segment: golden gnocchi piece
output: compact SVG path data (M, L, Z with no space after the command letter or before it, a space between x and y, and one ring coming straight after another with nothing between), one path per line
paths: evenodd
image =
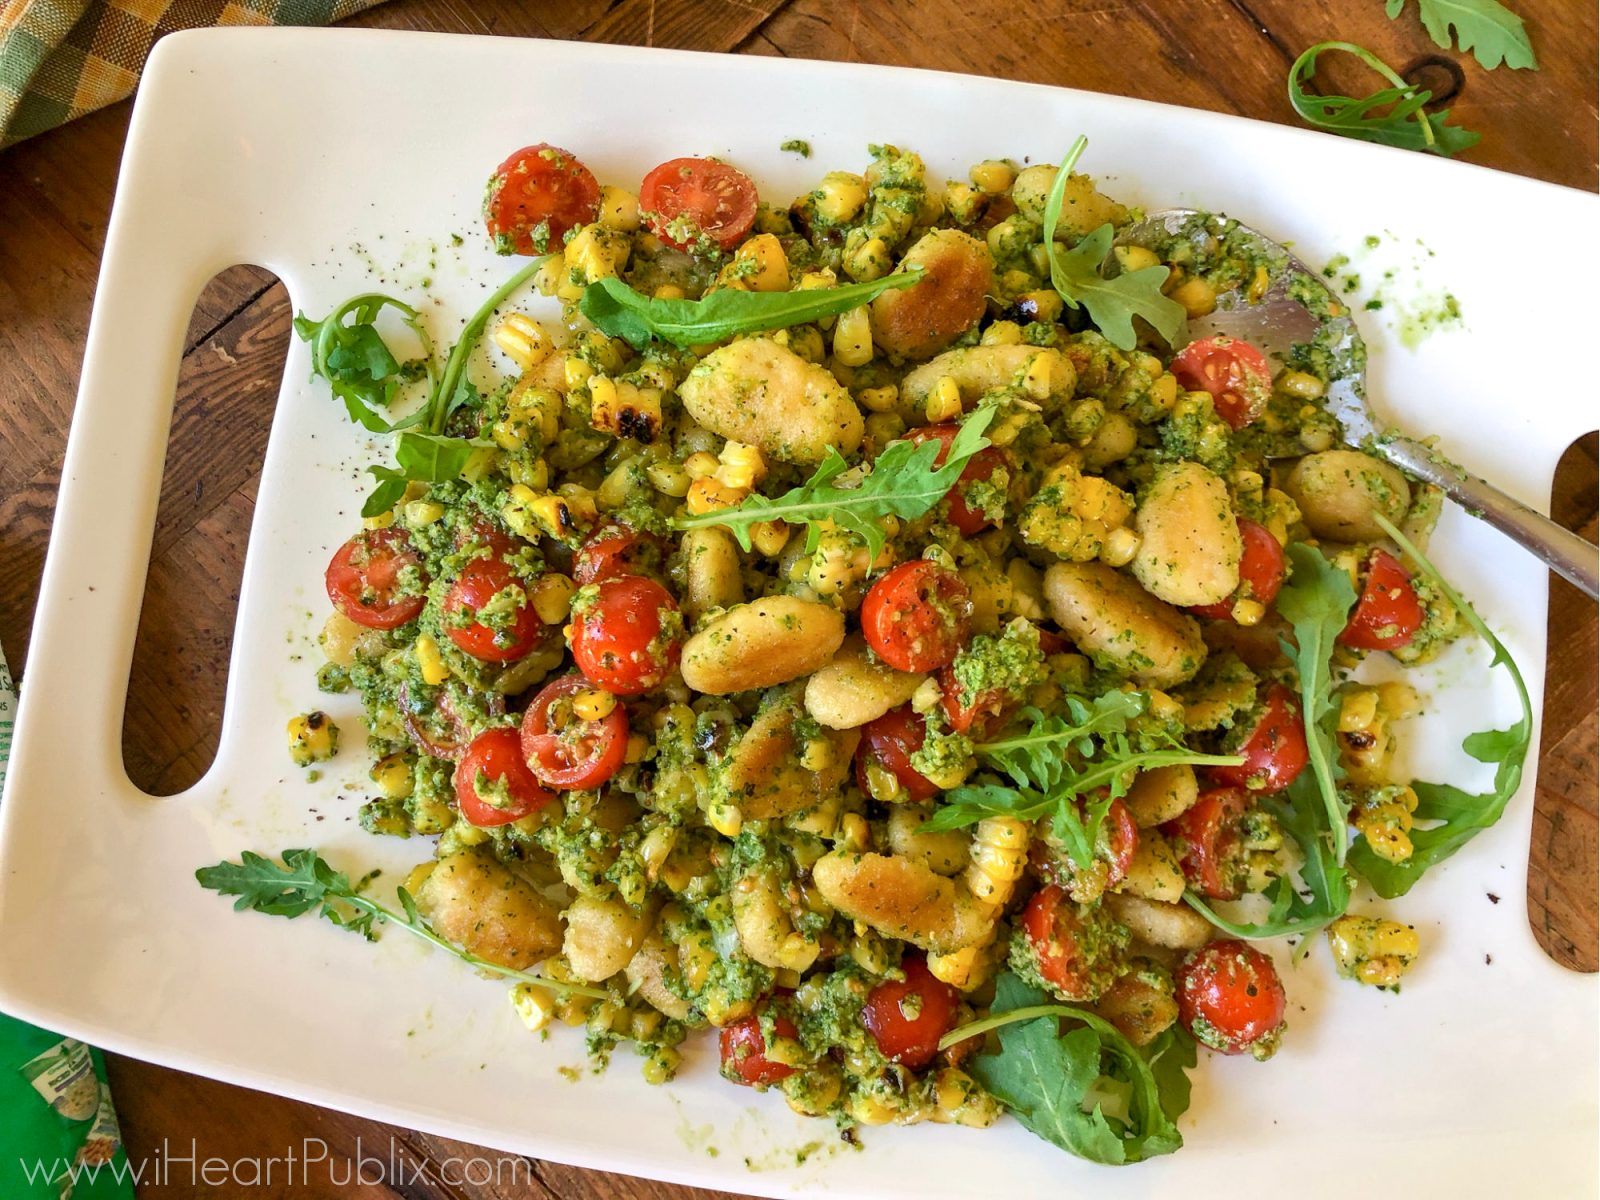
M562 948L561 910L539 891L484 850L473 848L440 858L414 894L418 910L441 937L492 963L514 969L527 969Z
M1054 563L1045 573L1044 589L1051 616L1075 643L1097 663L1122 672L1141 684L1165 689L1192 678L1203 664L1207 650L1196 620L1143 590L1135 580L1100 562Z
M1411 487L1403 474L1395 468L1358 450L1334 449L1302 457L1286 477L1284 490L1299 508L1305 523L1316 536L1346 543L1373 541L1387 536L1373 517L1379 513L1397 526L1405 517L1411 502Z
M690 638L683 647L681 669L685 683L697 692L722 695L768 687L808 675L830 662L844 640L844 618L838 610L826 604L788 596L775 596L730 608Z
M934 953L948 953L981 943L993 933L995 908L978 900L954 881L936 874L924 864L902 857L834 851L816 861L812 876L821 894L838 910L888 936L897 937Z
M926 679L926 674L897 671L869 653L865 640L858 633L846 639L831 661L812 674L805 686L805 708L812 718L831 729L852 729L864 725L908 701Z
M1199 463L1185 462L1160 466L1135 513L1135 528L1141 539L1130 568L1145 590L1170 604L1186 607L1216 603L1231 595L1238 585L1242 542L1226 483Z
M724 438L758 447L764 454L779 461L813 465L821 461L830 445L846 455L860 447L865 428L862 415L849 393L825 368L809 362L769 338L743 338L706 356L680 384L679 395L694 421Z
M985 298L994 288L992 259L984 243L961 231L945 229L927 232L903 257L900 271L920 267L924 273L916 285L880 294L870 305L873 342L890 356L905 359L930 358L979 321L985 309Z

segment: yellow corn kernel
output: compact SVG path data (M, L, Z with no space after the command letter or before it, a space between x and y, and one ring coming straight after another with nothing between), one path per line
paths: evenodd
M608 716L616 707L616 697L612 693L597 689L587 689L576 694L572 701L572 712L578 719L585 721L599 721Z
M412 528L421 528L442 519L445 510L443 505L430 501L419 500L406 503L403 508L404 522Z
M934 977L959 989L966 986L978 963L981 947L974 945L946 954L927 954L926 962L929 971Z
M1021 326L1011 320L994 321L984 332L979 340L981 345L1016 345L1022 342Z
M601 188L598 219L603 227L610 230L630 233L641 227L638 197L628 190L604 184Z
M899 397L898 389L894 384L878 387L862 389L857 396L859 403L870 412L875 413L891 412L897 405Z
M1346 914L1327 926L1327 939L1340 975L1366 985L1388 988L1397 986L1401 977L1414 963L1420 951L1420 942L1414 929L1392 920Z
M668 462L650 464L645 469L646 476L655 490L671 498L683 498L688 492L691 482L690 476L681 464Z
M1362 732L1370 729L1377 719L1379 696L1374 688L1354 688L1345 692L1342 696L1337 728L1340 733Z
M756 292L779 292L789 288L789 275L787 259L781 243L774 234L764 233L747 239L739 248L725 273L743 283L748 290Z
M928 424L938 424L954 420L960 416L963 410L962 399L958 383L952 376L945 375L940 377L929 392L925 400L924 415Z
M1031 399L1042 402L1050 397L1055 365L1058 356L1055 352L1047 351L1033 356L1023 376L1022 385L1025 392Z
M662 824L651 831L640 841L639 856L647 877L652 882L656 881L662 867L675 846L679 837L677 827Z
M494 342L523 372L530 371L552 354L553 346L550 338L540 323L523 313L513 312L502 318L495 329Z
M337 751L339 730L331 718L320 710L293 717L288 723L287 730L289 742L290 756L297 765L305 766L332 758Z
M859 283L868 283L875 279L881 279L889 273L889 268L894 265L894 257L889 251L889 244L880 237L869 238L854 249L845 251L844 272Z
M718 458L713 454L707 451L698 451L689 455L684 461L683 466L691 481L702 479L712 476L717 470L720 464Z
M568 240L563 251L563 257L569 269L580 272L587 283L617 275L626 263L631 249L631 240L617 231L609 230L598 224L591 224L583 227Z
M816 961L820 952L820 944L808 940L797 932L792 932L784 938L777 952L777 966L781 969L803 972L811 967Z
M729 838L736 838L741 831L743 822L742 815L737 807L723 802L716 802L709 807L706 814L708 824L718 833Z
M970 861L965 877L969 890L975 898L998 908L1004 905L1024 868L1031 836L1031 827L1025 822L1015 817L988 817L978 822L969 851Z
M787 524L779 520L759 522L750 528L751 544L758 554L769 558L778 556L787 544L790 537L790 530Z
M715 474L716 481L726 487L748 491L767 474L767 467L763 456L757 447L729 440L719 453L719 466Z
M565 622L570 612L572 598L576 590L576 584L568 577L558 573L549 573L542 576L528 591L529 603L542 623L546 625L558 625Z
M807 771L820 772L833 765L835 754L832 742L825 738L817 738L806 742L799 759L800 765Z
M847 223L858 214L866 202L868 194L866 185L861 176L849 172L833 171L823 177L815 194L817 213L828 223L836 225Z
M862 922L856 921L849 946L849 954L853 961L869 974L880 975L888 970L888 949L883 938Z
M1415 688L1408 684L1396 680L1376 684L1379 698L1379 705L1391 720L1401 720L1417 716L1421 711L1421 698Z
M873 358L873 348L869 315L865 305L847 311L839 317L834 330L833 345L834 356L843 365L853 367L863 366Z
M683 299L686 294L683 288L677 285L669 283L665 283L657 286L652 294L655 299Z
M423 682L431 686L441 686L450 676L450 669L443 660L437 640L429 634L420 634L414 644L414 650Z
M1059 319L1063 310L1063 302L1061 296L1052 289L1041 289L1026 292L1017 296L1016 300L1029 306L1035 315L1034 320L1052 322Z
M594 368L577 355L569 354L565 356L563 367L563 376L568 390L576 390L582 388L595 373Z
M631 733L626 744L624 760L628 765L643 761L650 748L649 739L642 734Z
M596 374L588 380L591 403L591 427L621 438L629 438L648 443L653 440L662 423L661 394L652 388L639 388L630 383L616 381L607 376Z
M1257 625L1264 618L1266 610L1264 605L1255 599L1243 598L1236 601L1230 611L1231 618L1236 624L1247 627Z
M509 415L495 422L490 434L497 446L508 452L514 452L523 449L526 444L528 431L526 422Z
M530 1032L538 1032L547 1027L556 1014L557 1006L554 994L547 988L529 983L518 983L511 989L510 998L513 1008Z
M1181 701L1167 693L1158 689L1149 690L1148 707L1149 714L1156 720L1164 722L1181 722L1185 715L1185 707Z
M1121 245L1114 247L1113 253L1122 271L1126 273L1135 271L1160 264L1160 259L1153 251L1143 246L1129 245Z
M400 800L409 797L414 789L414 776L412 764L408 756L402 752L388 755L378 760L369 771L369 776L386 798Z
M962 762L953 764L926 776L930 783L941 790L948 790L961 786L975 768L975 762L969 758Z
M1297 399L1306 400L1316 400L1324 394L1325 386L1322 380L1309 373L1292 369L1283 371L1276 382L1278 390Z
M859 813L846 813L840 819L838 832L840 844L850 850L864 850L870 845L870 827L865 817Z
M1248 300L1252 303L1258 302L1265 296L1271 285L1271 276L1264 264L1257 264L1247 294ZM1333 308L1339 308L1336 303Z
M981 191L989 195L1002 194L1010 189L1016 177L1016 171L1013 165L1007 161L990 159L976 164L969 169L969 177L974 185Z
M686 497L686 504L689 514L700 515L729 508L739 503L750 493L748 488L733 488L722 484L712 478L703 478L692 481Z
M390 510L371 517L366 517L362 519L363 528L369 530L376 530L390 527L394 521L394 512Z
M539 494L526 484L516 483L508 491L508 498L501 510L501 516L511 530L519 536L530 541L536 541L542 536L542 532L532 515L532 507L539 501Z
M812 290L830 288L836 285L837 279L836 273L830 268L826 268L820 271L807 272L802 275L795 290Z
M1359 793L1360 798L1351 815L1351 822L1362 835L1372 852L1392 863L1400 863L1409 859L1414 851L1414 844L1410 836L1419 799L1412 788L1401 786L1385 786Z
M1098 557L1109 566L1120 567L1130 562L1137 552L1142 540L1141 535L1126 526L1120 526L1108 532Z
M534 276L534 286L539 293L545 296L555 296L567 272L561 255L551 255L537 269Z

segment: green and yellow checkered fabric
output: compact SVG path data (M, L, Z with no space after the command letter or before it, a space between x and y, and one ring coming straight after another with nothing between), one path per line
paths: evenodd
M0 0L0 149L131 95L155 39L175 30L218 25L320 25L341 20L382 0Z

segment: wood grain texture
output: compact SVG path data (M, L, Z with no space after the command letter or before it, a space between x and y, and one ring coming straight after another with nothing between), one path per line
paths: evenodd
M1391 23L1372 0L1036 0L1029 4L943 0L394 0L352 22L371 27L590 40L937 68L1130 95L1290 122L1283 84L1288 64L1310 41L1345 37L1371 47L1401 70L1440 55L1412 17ZM266 431L288 332L287 300L268 275L243 267L216 279L198 301L186 347L123 745L132 778L156 793L179 790L201 775L215 748L237 588ZM0 158L0 640L25 682L28 634L128 110L123 104L21 145ZM118 1058L111 1064L128 1143L136 1158L190 1149L232 1160L321 1152L327 1156L301 1179L248 1189L252 1197L346 1196L369 1200L664 1200L715 1195L503 1155ZM1552 590L1550 658L1529 890L1535 933L1558 962L1596 970L1596 607L1558 581ZM1593 4L1522 3L1543 70L1487 73L1465 61L1461 94L1450 102L1459 121L1485 135L1472 161L1593 190L1596 172L1596 13ZM1563 462L1553 508L1563 523L1596 537L1596 449L1591 437ZM141 1196L238 1196L236 1185L197 1189L176 1176L141 1188ZM1329 72L1332 84L1360 88L1364 81L1344 63ZM494 1169L494 1179L472 1183L461 1176L468 1159Z

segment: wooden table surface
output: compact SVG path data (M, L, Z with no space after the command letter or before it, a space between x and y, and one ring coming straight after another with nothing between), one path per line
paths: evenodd
M573 39L927 67L1119 93L1291 123L1283 86L1289 62L1310 42L1338 38L1366 44L1403 71L1425 70L1428 83L1462 81L1451 106L1461 123L1484 133L1471 161L1590 190L1596 189L1596 14L1593 4L1519 0L1543 67L1538 73L1482 70L1463 56L1439 53L1411 17L1390 23L1377 0L1012 0L546 0L536 3L395 0L357 19L366 26ZM125 761L136 784L163 795L181 790L201 775L216 744L238 580L270 412L277 393L290 315L285 291L264 273L240 267L218 278L197 303L185 357L124 736ZM0 640L25 686L29 630L129 106L122 104L0 155ZM338 1196L460 1200L709 1195L503 1155L116 1058L111 1072L132 1158L199 1151L233 1161L281 1156L290 1148L325 1146L328 1161L290 1182L281 1167L271 1184L193 1188L181 1170L141 1188L142 1196ZM1596 606L1558 584L1550 608L1551 644L1529 894L1536 935L1556 959L1579 970L1596 970ZM1596 537L1596 445L1592 435L1570 452L1559 475L1552 509L1565 524ZM997 147L1017 141L997 130Z

